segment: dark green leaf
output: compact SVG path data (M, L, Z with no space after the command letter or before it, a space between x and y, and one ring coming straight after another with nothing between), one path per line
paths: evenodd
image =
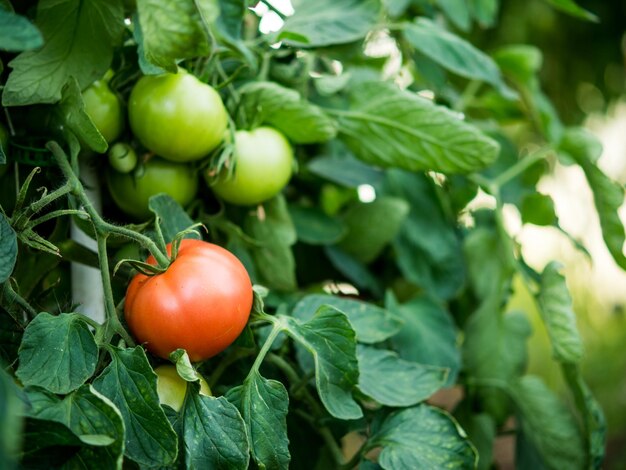
M572 0L547 0L551 5L560 10L573 16L594 22L599 22L599 18L594 14L583 8L579 6Z
M93 384L94 388L113 402L122 415L126 431L126 455L141 465L150 466L161 466L173 463L177 454L177 438L159 403L156 388L156 375L151 368L143 349L139 346L132 349L109 348L112 360Z
M314 294L305 297L297 303L291 315L303 322L309 321L322 305L329 305L345 313L356 334L357 341L368 344L377 343L385 340L399 332L402 326L402 322L388 311L375 305L357 300L322 294Z
M289 212L294 224L299 241L310 244L319 245L329 245L335 243L345 234L346 228L338 219L329 216L319 209L314 207L294 206L289 206Z
M191 227L195 223L183 208L170 196L166 194L159 194L151 197L150 196L149 205L150 210L158 216L162 233L166 242L170 242L175 238L177 234ZM199 239L200 235L194 232L189 232L183 238Z
M595 164L596 164L603 152L603 146L599 139L587 129L580 127L571 127L564 130L559 146L559 158L566 164L576 162L575 156L580 156Z
M98 347L88 326L78 314L62 314L55 316L42 312L35 317L26 328L19 351L19 366L16 374L23 384L27 386L34 385L42 387L52 392L64 394L76 389L92 376L95 371L98 354Z
M249 375L241 386L232 388L226 393L226 398L237 406L245 422L250 438L252 455L259 467L269 470L289 468L290 456L288 444L286 417L288 412L289 396L283 384L275 380L267 380L257 372L257 371Z
M444 411L427 405L420 405L395 412L385 419L381 427L370 439L367 444L368 449L382 447L382 451L379 456L378 461L382 468L389 470L402 469L433 468L472 468L476 467L477 457L475 450L466 437L465 433L451 416Z
M209 397L194 393L188 393L186 397L183 412L183 436L185 444L185 460L187 468L235 470L248 468L250 450L244 421L236 407L223 397ZM199 388L198 384L191 384L190 388Z
M310 321L302 323L291 317L283 317L285 331L298 343L307 349L313 356L315 363L315 379L318 392L322 402L330 414L339 419L357 419L363 416L363 412L352 396L352 392L358 381L358 364L356 356L356 336L345 314L331 306L322 305Z
M522 434L536 450L547 469L560 470L566 468L574 470L584 468L584 446L575 420L559 399L538 377L530 376L525 376L516 383L511 391L515 404L519 411L519 419Z
M253 82L239 89L242 97L240 108L245 114L248 122L265 123L277 129L287 136L289 140L297 144L304 144L320 142L324 142L334 138L337 132L337 126L334 120L328 116L318 107L303 99L297 91L284 87L272 82Z
M251 248L258 272L262 278L264 285L279 290L288 291L296 289L295 264L291 247L296 242L296 231L287 208L286 202L282 196L278 196L264 204L262 212L257 211L248 215L245 221L246 233L259 242L261 246Z
M308 169L313 173L343 186L355 188L363 184L368 184L373 185L379 183L385 174L380 170L368 165L353 157L348 151L342 153L319 157L315 158L308 163Z
M143 40L142 47L146 58L149 62L170 72L177 72L176 59L191 58L207 54L209 50L206 36L201 24L200 14L194 2L185 0L137 0L137 9Z
M12 273L16 262L18 250L17 249L17 239L16 234L5 215L0 212L0 285L8 280Z
M458 418L461 425L467 433L470 440L476 448L478 455L478 463L477 470L491 470L493 462L494 442L496 438L497 427L494 418L486 413L478 413L472 412L464 419Z
M0 5L0 49L5 51L16 52L34 49L43 46L43 37L37 28L26 18L5 9Z
M379 0L320 0L316 2L312 2L305 0L297 0L293 2L295 14L287 18L278 37L288 44L303 47L319 47L352 42L362 39L376 23L379 17L380 9Z
M424 401L434 393L445 385L448 373L447 369L434 366L421 364L404 360L398 357L395 352L359 345L357 351L360 372L358 388L365 394L383 405L393 407L408 407Z
M576 317L572 305L572 300L566 285L564 276L560 273L561 265L555 262L551 262L545 267L541 277L541 289L538 295L539 310L551 340L553 355L556 360L560 362L578 363L582 357L583 353L582 341L576 325Z
M8 64L14 69L9 76L3 92L2 101L5 106L13 106L40 103L53 103L61 100L61 90L70 77L75 77L81 89L103 76L106 70L110 66L113 54L113 47L120 42L124 26L123 10L121 0L93 0L86 2L79 0L42 0L38 5L36 23L44 37L45 43L41 49L23 52Z
M471 11L472 11L472 15L479 24L484 27L488 27L493 26L497 17L497 12L498 14L500 0L467 0Z
M455 0L436 0L436 3L452 23L457 27L463 31L468 31L471 25L470 7L469 2L459 2Z
M93 150L99 153L103 153L107 150L108 146L107 142L93 122L85 110L85 107L78 83L74 77L70 77L62 90L62 98L59 104L64 123L75 135L79 139L86 144Z
M339 247L359 261L368 264L378 257L387 244L396 236L409 213L410 207L405 199L384 196L376 199L370 203L357 203L351 206L345 214L343 219L348 231L339 243Z
M508 75L514 77L518 82L528 84L532 82L541 69L543 62L543 56L541 50L534 46L523 44L516 44L503 47L497 50L493 56L499 66L506 71Z
M247 7L247 1L235 0L219 0L220 15L217 21L217 27L221 34L231 39L239 39L241 35L243 20Z
M349 111L337 111L340 137L357 156L366 162L383 167L396 167L412 171L431 170L450 173L475 171L492 162L498 156L498 144L449 110L408 91L402 91L392 84L371 82L353 87L351 97L352 105Z
M537 193L526 195L522 201L521 210L522 221L524 224L528 223L541 226L548 226L557 224L558 220L555 211L553 199L548 195Z
M468 42L456 35L445 30L429 19L421 17L403 30L404 36L411 45L429 58L453 73L469 79L484 81L494 86L502 95L513 98L517 95L504 83L497 65L491 58Z
M29 445L22 449L22 453L20 456L20 462L24 468L56 468L60 467L74 455L85 444L81 439L82 436L77 436L66 426L57 422L33 418L26 418L22 438Z
M401 358L413 362L447 368L449 372L446 385L451 385L455 382L461 366L461 360L457 340L458 333L452 317L441 305L426 297L417 297L404 304L399 304L391 297L387 297L386 307L403 321L403 327L391 340L393 346Z
M379 280L370 272L366 266L351 256L335 246L326 246L325 252L332 265L350 281L354 283L357 287L368 290L377 295L381 293L381 286Z
M0 467L4 469L10 469L15 468L16 456L21 444L21 436L23 424L20 416L23 408L23 404L18 395L18 390L12 377L3 370L0 370Z
M448 220L440 203L434 183L426 176L393 169L387 172L386 193L406 200L412 208L392 246L396 252L396 263L406 278L436 297L444 299L452 298L462 286L465 276L465 269L461 253L461 245L452 220Z

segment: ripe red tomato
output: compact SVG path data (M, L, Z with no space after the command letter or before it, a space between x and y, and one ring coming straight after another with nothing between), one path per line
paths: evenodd
M253 299L252 285L246 269L234 255L220 246L198 240L184 239L177 257L164 273L152 276L137 273L127 288L124 310L126 320L131 332L140 343L144 343L149 351L162 358L167 358L171 352L179 348L184 348L192 361L200 361L214 356L229 346L239 335L248 321ZM156 265L156 261L151 255L146 262ZM168 253L172 247L168 244Z

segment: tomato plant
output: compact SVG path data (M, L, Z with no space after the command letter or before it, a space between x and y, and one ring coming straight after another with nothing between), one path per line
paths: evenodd
M106 141L110 143L116 140L120 135L123 130L124 124L124 112L122 104L119 99L109 87L108 80L104 79L96 81L83 91L82 96L85 106L85 110L95 125Z
M137 274L130 283L126 295L124 307L125 318L133 335L153 353L163 358L168 358L169 354L179 348L185 349L192 361L201 361L216 355L230 345L240 334L247 322L252 306L252 286L246 270L237 258L222 247L201 241L185 239L181 244L177 255L165 272L151 276ZM146 262L156 265L156 260L151 257Z
M158 158L153 158L133 173L121 173L116 170L108 170L107 175L107 184L112 198L120 209L137 219L145 219L152 216L148 206L150 197L159 193L165 193L172 197L175 201L184 206L193 200L198 188L197 176L193 169L186 164L174 163Z
M8 151L8 146L9 136L8 132L0 122L0 154L4 155L5 161L2 163L0 163L0 177L5 173L8 168L6 160L6 156Z
M233 204L246 205L258 204L275 196L285 187L291 176L294 163L292 148L286 138L278 131L269 127L260 127L250 131L241 130L236 132L234 138L234 151L232 161L235 167L232 177L221 176L218 181L211 185L212 190L222 199Z
M128 108L130 125L136 137L151 151L164 158L178 162L192 161L204 157L222 141L227 125L227 114L219 94L210 86L201 82L194 76L180 69L177 74L169 74L142 77L135 85L130 95Z
M571 261L554 257L571 252L596 262L598 250L574 226L552 188L566 170L585 177L596 206L588 225L601 235L615 265L625 270L624 182L604 173L600 140L586 126L585 115L623 94L621 42L624 12L619 2L586 2L599 16L570 1L339 0L259 2L168 0L3 0L0 9L0 122L10 133L10 170L0 188L0 468L178 468L469 469L528 467L577 470L611 468L604 443L620 430L618 412L604 417L597 372L585 369L587 336L579 330L579 292L571 291ZM527 230L548 232L569 247L545 251L546 260L536 260L527 241ZM577 51L563 57L562 43ZM531 293L523 306L514 296ZM109 154L95 159L86 149ZM533 350L538 338L545 342L543 350Z
M183 404L186 392L188 387L187 383L178 373L175 366L167 364L157 366L154 370L157 375L157 390L160 403L167 405L176 411L180 411ZM211 396L211 391L205 379L201 375L199 379L200 385L200 394L207 396Z

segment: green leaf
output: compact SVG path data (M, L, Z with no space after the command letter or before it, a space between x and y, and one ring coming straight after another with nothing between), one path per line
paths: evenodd
M350 281L354 283L357 287L368 290L377 296L382 292L382 289L379 280L370 272L366 266L336 246L325 246L325 253L332 265Z
M607 427L606 419L602 408L598 402L593 396L589 388L583 380L582 375L578 366L573 364L562 364L563 372L569 387L572 392L575 399L576 405L582 417L585 433L584 437L586 445L588 468L598 469L602 468L604 459L606 445Z
M249 439L246 433L245 423L236 407L223 397L213 397L201 395L197 393L187 393L184 406L182 422L185 447L185 462L187 468L202 468L232 470L247 469L249 462ZM199 389L199 384L189 384L189 388Z
M549 226L558 224L558 219L556 215L553 199L548 195L537 193L533 193L524 197L520 210L523 224L527 224L528 223L541 226Z
M427 18L421 17L411 24L404 28L403 33L407 41L420 52L446 69L465 78L482 81L491 84L505 97L513 98L517 96L504 82L497 64L488 56L468 42L456 35L445 30Z
M77 465L81 462L91 462L90 467L103 469L118 468L122 465L124 446L124 426L121 415L115 406L105 397L97 392L90 385L84 385L60 401L56 397L33 391L27 395L32 406L29 416L50 421L61 423L68 427L77 436L89 436L92 444L99 443L103 445L83 446L70 461Z
M411 209L392 245L396 253L396 263L406 278L437 298L449 299L455 296L463 284L465 276L465 268L462 257L461 244L455 228L455 221L447 219L434 184L427 176L393 169L387 171L387 179L385 183L385 193L394 196L405 199L409 204Z
M343 151L324 156L314 158L307 165L308 169L313 173L321 177L346 187L355 188L363 184L375 185L383 179L384 173L380 170L364 163L356 159L347 151Z
M626 240L626 233L618 212L624 201L624 188L618 183L609 178L592 162L594 158L592 147L586 146L576 149L569 149L570 154L582 168L593 193L595 205L599 216L603 237L606 245L617 265L626 271L626 257L624 253L624 244Z
M314 2L303 0L295 0L293 3L295 14L287 18L278 36L278 40L282 40L287 44L300 47L319 47L353 42L362 39L376 24L379 18L381 7L379 0L321 0Z
M126 431L126 446L125 455L141 465L154 467L171 464L175 461L177 453L177 438L160 405L156 389L156 375L151 368L143 349L138 346L131 349L108 348L112 361L96 379L93 384L94 388L114 403L121 413Z
M21 444L21 434L23 425L21 415L23 408L23 402L19 399L18 390L12 377L2 369L0 372L0 467L8 469L16 468L16 457Z
M123 7L120 0L94 0L86 2L79 0L43 0L38 3L36 23L45 38L44 46L38 50L23 52L8 64L14 69L8 77L3 93L2 100L3 106L14 106L41 103L53 103L61 100L61 90L70 77L75 77L81 89L103 76L110 64L113 56L113 47L119 44L124 27Z
M453 418L444 411L427 405L418 406L394 412L386 418L381 427L370 439L367 444L367 449L382 447L378 462L382 468L388 470L406 468L472 468L476 467L477 457L475 450L460 427Z
M252 82L239 89L242 98L240 103L241 111L245 113L248 122L253 122L261 124L267 124L277 129L287 136L289 140L297 144L304 144L320 142L324 142L334 138L337 132L337 126L334 120L325 114L322 109L303 99L297 91L284 87L272 82Z
M416 94L398 89L394 84L370 82L353 87L351 97L351 107L349 111L333 111L338 116L340 137L355 154L365 162L384 167L396 167L411 171L433 170L448 173L468 172L475 171L494 161L498 154L498 144L445 107L437 106Z
M17 52L39 48L43 45L43 38L39 30L26 18L7 10L0 6L0 50L13 52Z
M306 207L293 205L289 207L289 212L296 230L298 240L308 244L319 245L329 245L338 241L345 234L346 229L342 222L335 218L329 216L319 209L315 207Z
M545 0L554 7L572 16L580 18L588 21L595 22L599 22L598 16L579 6L572 0Z
M191 227L195 223L184 209L170 196L166 194L159 194L149 198L149 207L152 212L159 217L159 222L163 236L166 242L170 242L175 238L177 234ZM200 235L194 232L189 232L183 238L199 239Z
M286 333L298 343L306 348L313 356L315 363L315 381L321 401L330 414L339 419L357 419L363 416L362 410L352 396L352 392L358 382L359 371L356 355L356 335L344 313L331 306L322 305L316 312L312 319L303 323L291 317L282 317Z
M494 442L496 438L497 427L494 418L490 415L486 413L477 413L472 410L464 416L458 417L460 424L467 433L469 439L476 448L478 455L478 463L477 470L491 470L493 462Z
M530 376L524 376L512 388L511 393L519 413L519 420L524 437L535 449L541 458L545 467L549 469L559 470L566 468L574 470L584 468L583 443L575 420L556 395L538 377Z
M357 350L357 357L360 365L359 388L364 394L372 398L382 405L393 407L406 407L415 405L425 400L445 385L448 373L447 369L407 361L399 358L395 352L358 345Z
M560 160L564 163L569 164L576 162L575 156L579 156L587 160L592 163L596 164L601 156L603 151L603 145L597 137L587 129L580 127L570 127L565 129L558 147Z
M450 21L458 28L463 31L468 31L471 25L470 5L467 1L459 2L456 0L436 0L436 3Z
M391 240L397 235L409 213L410 206L404 199L386 196L382 196L369 203L357 203L351 206L345 214L343 220L347 228L347 232L338 245L346 252L362 263L369 263L375 260Z
M543 54L537 47L525 44L515 44L505 46L497 50L493 56L499 66L521 83L528 84L534 80L541 69L543 62Z
M295 263L291 247L296 241L296 231L288 211L285 199L279 195L264 204L262 214L257 211L248 215L244 222L246 233L259 242L261 246L252 248L252 253L258 272L261 276L264 284L270 288L286 291L296 290Z
M269 470L289 468L290 458L286 419L288 411L289 396L283 384L275 380L267 380L255 371L249 375L241 386L231 388L226 394L226 398L238 408L246 424L251 443L252 456L259 467Z
M468 2L472 15L481 26L486 27L490 27L494 25L498 13L500 0L468 0Z
M322 294L313 294L302 298L293 309L292 315L302 322L306 322L313 318L318 309L323 305L329 305L343 312L347 317L356 334L357 341L368 344L377 343L385 340L399 332L402 327L402 321L385 309L369 303L357 300Z
M219 32L232 40L240 39L242 30L243 19L247 9L247 1L235 0L220 0L218 1L220 12L216 25Z
M62 97L59 106L64 124L73 132L78 139L85 143L93 150L99 153L103 153L108 149L108 144L85 110L85 106L78 83L74 77L70 77L62 90Z
M95 371L98 354L98 347L88 326L79 314L62 314L55 316L42 312L35 317L26 328L19 351L19 365L16 375L25 386L33 385L42 387L54 393L64 394L76 389L92 376Z
M402 359L413 362L443 367L449 370L446 385L450 386L455 382L461 366L461 359L457 341L458 332L451 315L442 305L424 296L417 297L404 304L397 304L393 297L387 296L386 307L403 321L403 327L391 340L392 345Z
M8 280L12 273L16 262L18 252L17 245L17 239L16 234L5 215L0 212L0 285Z
M22 437L23 441L28 443L27 447L23 448L20 457L20 461L22 468L59 468L72 457L74 456L83 445L88 444L81 439L85 436L77 436L65 425L57 422L33 418L26 418Z
M209 50L206 34L202 28L201 17L195 2L184 0L137 0L137 8L143 41L142 46L146 59L152 64L174 73L177 72L176 59L192 58L208 54Z
M557 361L562 362L576 363L581 360L583 353L582 341L576 325L576 317L572 305L572 300L566 285L564 276L560 272L562 266L556 262L551 262L545 267L541 277L541 289L538 295L539 310L551 340L553 355Z

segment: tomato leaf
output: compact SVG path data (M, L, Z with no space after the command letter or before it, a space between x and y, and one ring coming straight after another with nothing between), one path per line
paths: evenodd
M251 443L251 451L254 459L260 468L271 470L288 468L290 460L289 445L286 420L288 410L289 396L283 384L275 380L267 380L255 371L246 378L243 385L229 389L225 397L238 408L246 424Z
M21 456L22 460L21 464L25 468L60 468L67 460L72 458L85 443L80 439L85 436L78 436L74 433L64 424L57 422L34 418L25 419L21 438L28 443L28 446L23 452Z
M357 350L360 371L358 387L362 392L382 405L393 407L406 407L415 405L425 400L446 384L448 370L444 368L411 362L399 358L397 354L391 351L358 345Z
M223 397L218 398L201 395L197 392L200 386L196 383L191 383L187 386L192 390L186 396L182 419L183 437L185 444L185 461L187 468L196 468L247 469L249 462L249 441L244 421L236 407Z
M393 169L388 171L385 186L386 194L405 199L410 206L410 211L392 245L397 254L396 263L406 278L436 297L443 299L452 298L462 286L465 278L465 267L463 262L461 244L455 226L455 221L448 219L439 200L434 183L426 176Z
M351 106L349 111L334 110L339 122L339 136L355 154L365 162L384 167L395 167L413 171L431 170L449 173L476 171L494 161L498 154L499 147L497 143L447 109L437 105L408 91L399 90L394 84L371 82L352 87Z
M351 42L362 39L378 21L381 8L379 0L321 0L314 2L303 0L297 0L293 2L295 13L286 19L277 39L298 47L318 47Z
M539 456L545 468L555 469L560 468L583 469L584 465L583 442L578 430L575 419L553 391L548 388L540 378L528 375L518 380L514 385L511 391L512 396L519 413L520 433L525 444L518 447L516 461L521 462L525 460L523 454L528 448Z
M6 51L15 52L35 49L43 45L43 38L41 33L27 18L9 11L0 4L0 49Z
M3 368L0 372L0 428L3 432L0 432L0 462L6 468L16 468L15 462L18 451L22 445L20 433L15 431L22 428L22 416L24 405L20 398L18 389L12 377Z
M436 0L436 3L439 8L444 14L456 27L465 32L469 30L471 25L471 11L469 2L464 2L460 3L454 0Z
M383 469L414 468L475 468L478 457L474 448L467 438L465 433L454 419L444 411L427 405L418 406L394 412L386 418L381 427L370 439L365 447L368 449L383 447L378 459L379 464Z
M303 298L297 303L292 312L292 316L303 322L309 321L314 316L316 311L323 305L329 305L343 312L347 317L356 334L356 338L358 342L369 344L381 342L391 337L400 331L403 324L401 320L387 310L367 302L323 294L313 294Z
M561 267L559 263L551 262L545 267L541 277L541 289L538 295L539 310L550 337L554 358L560 362L578 363L583 355L582 341L576 325L576 317L572 305L572 300L566 285L564 276L560 272Z
M206 35L201 26L201 18L198 7L192 1L182 0L137 0L137 8L143 41L141 47L147 61L156 66L175 73L177 70L176 59L182 59L195 57L209 53L208 44ZM206 1L199 4L205 5Z
M495 22L499 9L500 0L469 0L468 3L473 18L483 27L491 27Z
M150 197L148 205L150 210L157 215L163 236L167 243L171 242L175 238L177 234L185 230L194 225L194 222L185 210L169 195L162 193L154 196ZM201 237L195 232L188 232L183 238L199 239Z
M377 296L381 294L382 290L380 282L365 265L335 245L325 247L325 253L332 265L357 287L368 290Z
M588 21L595 22L599 22L598 16L592 13L576 4L573 0L545 0L549 3L554 7L572 16L580 18Z
M296 242L296 231L288 211L286 203L283 197L279 195L263 205L264 211L260 217L259 211L249 214L245 221L246 233L262 245L251 249L259 273L263 280L263 284L278 290L290 291L296 289L295 268L295 263L291 247Z
M175 462L177 451L177 438L160 405L156 389L156 375L152 370L143 349L139 346L131 349L108 348L112 361L94 381L93 386L97 391L111 400L121 413L126 431L126 444L125 455L141 465L150 466L161 466Z
M548 195L537 193L526 195L522 201L521 208L522 223L527 224L532 224L542 226L558 225L558 219L556 215L553 199Z
M1 284L7 281L13 271L17 257L18 252L17 241L17 237L15 232L4 214L0 212L0 284Z
M297 234L298 240L308 244L319 245L328 245L337 242L345 233L345 226L337 219L329 216L319 209L315 207L305 207L294 205L290 205L289 212L291 217Z
M100 394L88 385L84 385L60 401L55 397L31 390L28 391L28 398L33 407L29 412L29 416L63 424L78 436L89 436L89 441L92 445L83 447L69 460L76 462L93 462L100 468L115 468L122 464L124 448L124 425L119 411L107 398Z
M350 152L343 148L331 154L314 158L308 163L307 167L311 172L328 180L347 187L357 187L362 184L367 184L374 185L378 183L383 179L384 175L383 171L366 164L352 156Z
M456 381L458 373L461 367L461 359L457 344L457 329L449 312L440 304L425 296L419 296L403 304L398 304L392 296L388 295L386 301L386 308L404 322L402 328L396 335L391 338L391 343L402 359L416 363L439 366L448 369L447 386L451 385Z
M13 69L8 78L3 92L2 101L4 106L14 106L41 103L53 103L61 100L61 90L71 75L77 80L81 89L103 76L112 59L113 47L119 43L124 28L123 17L123 9L120 0L95 0L86 2L79 0L41 0L38 5L36 23L43 35L45 42L43 47L35 51L25 51L8 63Z
M304 144L320 142L324 142L334 138L337 132L337 126L335 121L324 113L322 109L303 99L298 92L271 82L253 82L246 85L239 90L242 96L241 106L239 109L244 112L248 123L254 122L268 124L282 132L293 142L297 144Z
M363 416L363 412L352 396L352 391L357 384L359 374L356 353L356 335L344 313L329 305L322 305L309 321L302 323L292 317L284 317L285 332L312 354L315 362L315 381L322 403L331 415L340 419L357 419Z
M406 27L403 31L404 36L409 43L423 54L446 69L465 78L483 81L492 85L504 96L512 99L516 97L516 93L507 86L503 80L498 66L491 58L468 42L456 35L444 29L429 19L421 17Z
M98 347L88 326L78 314L62 314L55 316L42 312L35 317L26 328L19 351L19 366L16 372L17 376L25 386L37 385L55 393L68 393L77 388L94 374L98 355Z

